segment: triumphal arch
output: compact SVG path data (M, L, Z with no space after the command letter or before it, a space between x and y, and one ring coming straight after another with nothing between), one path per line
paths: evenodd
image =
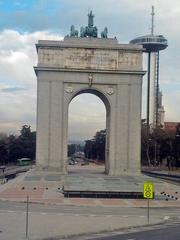
M141 46L128 44L119 44L116 38L108 38L108 32L106 27L101 33L101 38L98 38L97 28L94 25L92 11L88 16L88 26L81 28L80 35L73 25L71 29L70 35L66 36L63 41L56 41L40 40L36 46L38 55L38 63L35 69L37 77L37 142L36 157L37 165L43 169L55 170L63 174L67 174L67 142L68 120L68 108L71 101L74 97L82 93L91 93L96 95L104 102L106 109L106 122L107 126L105 172L110 175L120 175L126 173L140 173L140 147L141 111L142 77L144 73L142 69L142 56L143 50Z

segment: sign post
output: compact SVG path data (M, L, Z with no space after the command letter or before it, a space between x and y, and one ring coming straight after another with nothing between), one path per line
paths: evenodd
M149 199L153 199L154 197L154 184L151 182L144 182L143 193L143 197L147 199L147 218L149 224Z
M27 198L26 209L26 239L28 239L28 222L29 218L28 220L29 210L29 197L27 194Z

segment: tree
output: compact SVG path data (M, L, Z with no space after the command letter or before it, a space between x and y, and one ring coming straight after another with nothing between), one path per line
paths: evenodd
M99 160L103 160L104 162L105 158L105 146L106 134L106 130L102 130L98 132L97 132L94 138L95 138L95 142L97 153L97 159Z
M175 163L176 167L179 167L180 165L180 123L178 123L176 127L176 132L175 137L174 144L175 152L174 150Z
M84 149L85 157L89 159L97 159L103 161L105 160L105 146L106 134L106 130L102 130L97 132L96 133L93 139L85 141L85 145Z
M141 123L141 161L142 165L148 165L146 164L150 165L149 147L149 140L148 140L149 138L147 128L147 126L144 119L143 119Z
M20 131L20 135L19 136L11 135L9 137L8 136L5 144L1 143L1 151L4 155L6 154L6 162L7 164L7 160L10 163L16 163L17 159L20 158L25 157L33 159L35 159L35 155L36 139L36 132L31 132L31 127L27 125L23 125ZM4 149L2 146L3 145L4 146L5 145ZM6 148L6 152L5 151Z
M85 141L85 145L84 150L85 158L90 159L96 159L97 157L97 152L95 142L95 140L93 139L89 140L87 140Z
M20 135L17 140L18 145L20 152L20 157L25 157L33 159L35 158L36 139L36 134L35 132L31 132L31 127L27 125L23 125L20 131L21 134Z
M75 152L76 150L76 145L74 144L69 144L68 147L68 157L72 156Z
M158 126L157 128L151 129L147 128L146 122L142 120L141 133L141 159L142 165L161 165L164 158L167 162L167 166L169 167L169 160L172 165L174 164L173 162L175 157L176 145L175 137L172 137L174 136L168 134L162 127L163 126Z
M9 151L9 162L14 163L16 163L16 161L19 157L20 159L21 152L21 148L18 141L18 137L13 135L10 135L9 138L9 147L8 145Z
M2 133L0 133L0 165L4 165L7 164L8 160L8 138L6 134Z

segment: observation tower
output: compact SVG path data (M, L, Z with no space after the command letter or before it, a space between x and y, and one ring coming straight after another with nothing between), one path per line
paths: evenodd
M152 13L151 11L152 18L151 33L152 34L139 37L136 38L130 41L131 44L136 44L143 45L144 50L148 55L148 63L147 90L147 126L150 126L154 128L161 124L161 123L160 119L163 117L159 115L164 113L164 111L162 105L160 107L161 100L159 99L163 96L162 95L159 90L159 52L167 48L168 44L167 40L164 36L160 35L154 35L154 6L152 6Z

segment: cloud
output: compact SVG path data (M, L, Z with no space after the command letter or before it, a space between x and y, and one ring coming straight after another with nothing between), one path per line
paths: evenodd
M23 88L17 87L6 87L8 88L4 88L0 89L1 92L10 93L14 93L12 94L19 92L19 91L23 91L27 89Z
M34 130L35 128L36 114L36 93L34 88L30 89L12 88L9 87L1 89L0 100L1 104L0 111L0 132L17 133L19 129L20 129L22 125L27 124L31 125Z
M22 34L14 30L5 30L0 33L0 100L1 104L0 111L0 132L17 133L23 124L27 124L32 126L32 129L36 129L36 90L36 77L33 68L36 64L37 60L37 55L35 45L39 39L52 39L56 40L62 38L56 34L46 31L30 33L24 33Z
M179 61L180 63L179 45L180 33L178 24L180 21L180 4L179 0L166 1L162 0L151 0L147 1L141 0L93 0L89 1L85 0L52 0L14 1L15 7L10 0L1 2L0 43L0 100L1 104L0 111L0 132L3 131L9 132L13 131L17 132L23 124L30 124L35 130L36 114L36 77L33 68L37 63L37 55L35 45L39 39L47 39L61 40L63 36L69 33L69 29L72 22L78 30L82 25L87 25L87 16L88 8L93 10L95 17L95 24L98 28L100 34L104 27L108 26L109 36L117 36L120 43L127 43L132 39L150 32L151 16L150 17L151 5L155 5L155 33L164 35L168 39L169 47L160 53L160 87L163 91L163 100L166 112L165 117L167 121L178 121L180 118L180 112L174 110L174 100L177 107L180 103L179 95L180 87L179 78L180 74ZM74 109L70 115L72 119L72 128L70 125L71 136L78 136L81 138L87 134L87 136L93 136L97 128L104 128L105 124L104 122L103 107L97 107L98 100L90 100L83 95L74 105ZM146 114L146 76L143 85L143 118ZM98 113L91 111L91 114L87 113L89 109L97 109ZM91 105L86 107L89 100ZM84 126L84 131L80 126ZM79 108L79 114L76 112Z
M22 34L13 30L5 30L0 33L0 66L1 64L0 73L0 100L1 104L0 111L0 132L14 133L18 133L22 125L26 124L31 125L34 131L36 128L36 77L34 73L33 66L35 66L37 61L37 55L35 45L39 39L48 39L61 40L62 37L47 31ZM105 128L105 107L101 100L91 94L84 94L75 98L70 105L69 122L69 131L70 139L79 139L92 138L96 131Z
M69 106L69 123L68 127L69 137L70 140L77 140L75 139L81 140L92 139L95 134L98 131L106 128L106 111L104 103L100 100L100 98L92 94L83 94L79 95L73 99Z
M107 24L110 34L115 35L121 39L126 41L142 33L143 34L150 31L150 9L152 4L156 6L157 17L156 17L158 25L162 25L161 30L167 31L170 25L171 31L177 32L178 24L165 24L173 21L173 19L179 20L178 8L179 10L179 4L178 0L173 0L169 2L162 0L151 0L147 1L141 0L98 0L75 0L45 0L34 1L17 1L19 4L13 10L5 11L2 7L0 29L9 28L24 31L32 32L36 31L53 30L64 35L68 33L69 28L72 23L79 27L87 24L87 15L88 9L92 9L95 14L95 22L100 32ZM7 3L6 9L12 5Z

